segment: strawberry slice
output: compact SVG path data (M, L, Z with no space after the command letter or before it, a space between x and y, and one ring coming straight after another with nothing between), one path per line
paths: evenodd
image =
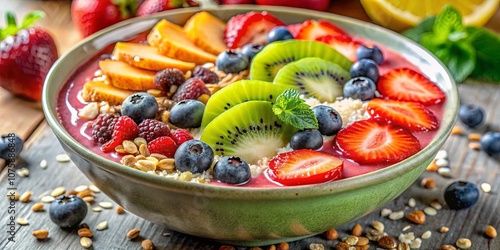
M342 34L338 34L334 35L329 35L321 36L316 39L316 41L322 42L328 45L333 48L352 61L356 61L357 60L356 56L356 52L358 48L362 43L358 41L354 40L350 37L346 35Z
M419 102L427 106L440 103L444 101L446 97L445 93L433 82L431 81L423 75L413 70L406 68L397 68L390 71L380 77L377 86L379 93L384 97L395 100Z
M247 13L238 15L231 18L227 23L224 32L224 41L229 49L234 49L239 48L247 44L256 43L265 44L267 35L272 28L279 26L287 26L283 22L266 11L260 12L251 11Z
M273 180L284 185L290 186L293 185L316 184L338 179L342 177L343 161L333 155L323 152L306 149L301 149L279 154L269 161L269 177Z
M361 164L395 163L407 158L420 150L421 148L419 141L412 133L403 128L373 119L354 122L340 131L335 138L335 144L341 151L344 156L353 160Z
M302 27L302 23L299 23L295 24L290 24L286 26L289 31L291 32L294 37L295 38L296 38Z
M138 125L134 121L134 120L127 116L120 116L116 122L112 134L111 139L101 146L102 151L106 153L113 152L118 145L122 144L124 140L132 140L138 136L140 132Z
M383 120L400 126L412 131L430 131L438 128L438 121L432 112L421 103L413 102L406 102L394 100L385 100L376 98L368 102L367 109L368 113L374 118Z
M348 35L344 30L329 22L324 20L317 20L319 21L311 20L306 20L303 24L296 37L296 39L308 40L315 41L319 37L327 35L338 35L340 34L348 36Z

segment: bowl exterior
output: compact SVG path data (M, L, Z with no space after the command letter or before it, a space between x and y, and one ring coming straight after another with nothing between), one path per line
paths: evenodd
M279 7L264 9L254 6L235 6L211 9L207 9L213 14L225 20L234 15L253 10L268 10L288 23L298 23L310 18L331 20L341 26L346 30L394 49L407 51L405 55L409 60L416 64L448 94L443 121L436 137L425 149L408 159L393 166L364 175L321 185L268 189L251 189L238 187L230 188L171 180L125 167L97 155L74 140L59 122L56 107L56 102L59 91L76 68L108 45L117 41L129 39L140 33L149 29L162 18L181 24L200 9L181 9L123 22L87 38L64 55L54 66L48 76L45 84L42 104L48 122L63 147L78 168L98 187L113 200L131 212L147 220L164 225L170 229L189 234L242 245L263 245L301 238L350 222L379 208L399 195L414 182L430 163L449 135L456 118L458 106L458 94L453 81L446 69L435 58L420 47L392 32L376 26L322 12L308 11Z

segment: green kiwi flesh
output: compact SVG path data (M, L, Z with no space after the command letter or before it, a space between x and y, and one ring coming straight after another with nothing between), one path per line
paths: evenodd
M343 96L343 86L346 81L350 79L350 73L345 70L336 64L319 58L305 58L286 65L279 71L274 80L274 83L289 88L295 88L302 94L307 97L313 97L323 102L334 102L337 97Z
M273 104L277 96L279 95L287 89L287 87L263 81L255 80L239 80L241 81L234 82L218 91L211 96L206 105L202 121L201 128L205 128L214 118L238 104L249 101L255 100L268 101Z
M222 113L209 123L202 133L200 140L211 146L215 155L226 156L238 156L250 164L255 164L264 157L273 157L278 153L278 149L286 146L291 136L298 130L288 124L283 122L273 113L271 103L267 101L249 101L241 103Z
M282 67L287 64L307 57L318 57L337 64L345 70L349 71L352 64L352 62L334 49L327 45L320 42L304 40L285 40L271 43L265 46L252 60L250 68L250 79L268 81L272 82L275 76Z

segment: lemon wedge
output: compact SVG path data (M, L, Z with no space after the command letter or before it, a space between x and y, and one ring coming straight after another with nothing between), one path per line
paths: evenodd
M494 15L499 5L500 0L420 0L416 1L410 0L361 0L361 3L368 16L376 23L380 25L396 31L400 31L415 26L425 18L432 15L437 15L445 5L449 4L456 8L461 13L465 25L481 27Z

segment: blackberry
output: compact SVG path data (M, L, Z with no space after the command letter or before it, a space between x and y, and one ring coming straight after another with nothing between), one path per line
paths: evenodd
M118 119L119 118L115 115L111 114L100 114L94 121L92 124L92 137L94 142L99 144L103 144L111 139L114 127Z
M169 136L170 134L170 130L167 124L164 123L160 121L153 119L146 119L139 124L139 137L146 139L147 143L159 137L164 136Z
M162 90L167 91L169 90L171 86L175 85L178 86L182 84L185 80L185 78L184 73L180 70L176 68L167 68L156 73L155 77L154 78L154 82L157 87Z
M196 66L194 69L193 73L193 77L195 77L199 78L206 84L214 84L219 82L219 78L217 74L216 73L211 71L208 69L201 66Z

